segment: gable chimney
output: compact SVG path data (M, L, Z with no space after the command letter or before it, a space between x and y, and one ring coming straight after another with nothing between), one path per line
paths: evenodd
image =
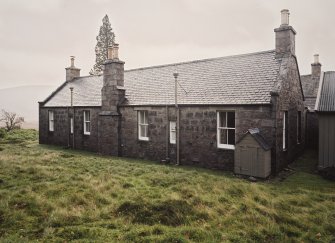
M70 56L71 64L71 66L64 69L66 69L66 81L70 81L74 78L76 77L80 77L80 69L75 67L74 62L75 58L74 56Z
M312 77L318 77L316 78L320 77L321 73L321 63L319 61L319 54L315 54L314 57L314 61L311 65L311 69Z
M104 64L103 77L102 100L102 111L117 111L117 107L123 99L125 95L125 92L123 88L124 84L124 62L119 60L118 54L119 44L115 44L108 48L108 55L107 59Z
M285 54L289 53L295 55L295 38L296 32L293 28L293 27L289 25L289 14L290 16L289 10L285 9L284 8L281 12L281 24L279 28L274 29L275 35L275 47L276 53L278 57L282 56Z

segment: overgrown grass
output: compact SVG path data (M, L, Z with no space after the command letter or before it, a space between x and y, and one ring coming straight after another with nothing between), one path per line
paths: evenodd
M330 242L335 239L335 183L323 179L312 171L317 156L310 151L292 166L298 170L282 182L275 180L253 183L234 177L232 173L205 170L191 167L161 165L153 162L121 158L99 156L93 153L75 151L37 144L37 132L30 130L18 130L6 135L0 142L0 242L50 241L105 242Z

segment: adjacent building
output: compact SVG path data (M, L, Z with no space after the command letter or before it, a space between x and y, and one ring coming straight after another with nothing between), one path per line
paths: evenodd
M112 155L148 159L158 161L178 161L183 165L193 165L210 168L229 170L233 170L235 161L235 144L251 129L255 127L268 146L271 170L274 174L292 161L303 151L305 140L304 98L295 50L295 39L296 31L289 24L289 10L282 10L282 21L280 27L275 29L275 49L254 53L186 62L128 70L124 70L124 62L119 59L118 44L111 47L101 76L80 76L80 69L75 67L73 57L70 68L66 68L66 81L44 101L39 104L39 143L60 145ZM177 86L177 105L174 99Z
M318 149L318 130L319 132L317 115L315 112L315 107L321 75L321 64L319 61L319 55L315 53L314 57L314 61L311 65L311 74L307 75L302 75L301 80L304 93L305 100L306 116L306 128L305 132L306 136L306 147L312 149Z
M317 98L316 102L315 109L317 113L319 124L319 160L318 169L321 170L332 167L335 167L335 71L330 71L328 72L323 72L321 75L321 79Z

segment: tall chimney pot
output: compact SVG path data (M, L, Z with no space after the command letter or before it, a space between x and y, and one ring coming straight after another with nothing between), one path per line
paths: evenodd
M288 9L284 9L282 10L281 11L281 25L284 26L288 26L289 24L289 16L290 14Z
M75 56L70 56L71 63L71 67L74 67L74 64Z
M108 55L107 59L119 59L118 54L119 44L115 44L117 43L113 44L113 45L108 47Z
M314 54L314 64L318 64L319 62L319 54Z

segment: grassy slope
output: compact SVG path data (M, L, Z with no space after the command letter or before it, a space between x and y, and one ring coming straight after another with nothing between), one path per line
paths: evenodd
M210 171L196 168L159 165L153 162L99 156L93 153L65 150L55 147L38 145L36 132L27 130L11 134L0 142L0 241L7 242L30 241L65 241L74 240L82 242L110 242L114 241L137 242L299 242L328 242L335 239L335 183L323 180L317 175L310 173L310 166L316 154L308 154L294 164L298 171L282 182L278 181L252 183L234 177L231 173Z

